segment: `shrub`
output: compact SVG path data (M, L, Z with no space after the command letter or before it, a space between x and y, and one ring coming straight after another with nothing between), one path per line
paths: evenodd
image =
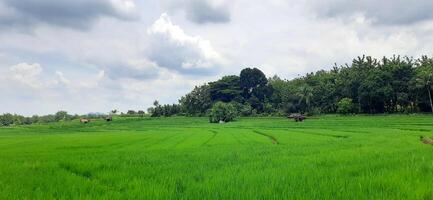
M229 104L232 104L235 108L237 112L238 115L241 116L251 116L252 112L253 109L249 103L241 104L243 103L236 102L232 102Z
M209 115L209 119L211 123L217 123L221 121L226 122L232 121L235 119L236 115L237 112L235 107L232 104L228 103L218 102L214 104L211 110Z
M133 110L128 110L127 113L129 115L135 115L137 113Z
M13 124L14 122L14 116L12 114L8 113L5 114L1 115L0 116L0 126L8 126Z
M238 112L243 116L251 116L253 112L253 109L250 104L246 103L246 104L242 106L241 110Z
M143 117L145 114L146 113L142 110L140 110L136 113L141 117Z
M56 112L54 116L55 120L56 121L69 120L71 118L67 112L65 111L59 111L57 112Z
M355 109L355 107L353 103L352 99L348 98L342 98L337 104L337 112L341 114L349 114L354 113Z

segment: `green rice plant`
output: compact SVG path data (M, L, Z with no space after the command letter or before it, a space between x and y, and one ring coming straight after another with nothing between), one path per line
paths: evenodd
M433 199L433 146L422 142L420 136L433 138L433 121L431 115L383 115L379 116L323 116L296 123L286 118L239 118L234 122L223 124L210 124L207 118L174 117L170 118L116 118L110 123L101 120L83 124L76 121L37 125L0 128L0 199L346 199Z

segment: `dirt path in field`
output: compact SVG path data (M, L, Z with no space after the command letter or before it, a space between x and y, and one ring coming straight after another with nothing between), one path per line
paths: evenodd
M256 130L253 130L254 133L264 136L268 138L272 141L273 144L279 144L278 140L273 136Z
M433 140L430 138L426 136L420 136L421 143L422 142L425 144L433 145Z
M214 130L208 130L214 134L200 146L203 146L207 144L217 136L218 132Z
M313 132L299 131L296 132L299 133L304 134L315 135L327 137L340 138L346 139L350 136L345 135L341 135L329 134L325 134Z

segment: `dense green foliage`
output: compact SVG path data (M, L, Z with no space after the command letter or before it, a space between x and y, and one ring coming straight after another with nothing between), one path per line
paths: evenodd
M0 115L0 126L21 125L27 125L35 123L47 123L63 121L68 121L79 118L79 116L77 115L71 115L69 114L65 111L59 111L53 115L46 115L42 116L34 115L31 117L27 117L20 115L7 113Z
M340 100L337 105L337 113L342 114L351 114L356 113L355 105L353 104L353 100L349 98L344 98Z
M175 104L169 105L171 104L160 105L158 101L155 101L153 105L155 106L148 109L148 111L152 117L169 116L177 115L177 114L181 113L181 108L179 105ZM144 115L144 112L143 113Z
M110 123L96 120L89 124L81 124L77 121L53 123L43 125L17 126L10 128L0 128L0 199L194 199L360 199L433 199L433 153L433 146L420 143L419 136L424 135L433 138L433 121L431 116L406 115L402 116L358 116L338 117L326 116L297 123L281 118L239 118L234 123L220 124L207 123L208 118L116 118Z
M197 87L179 100L179 108L176 115L205 116L214 103L220 101L234 104L239 114L243 116L268 115L286 115L290 113L307 113L311 114L328 113L338 113L338 103L345 98L352 100L353 112L364 113L402 113L433 112L432 94L433 86L433 59L425 56L418 59L396 56L389 58L376 59L368 56L355 58L352 63L339 67L335 66L329 71L323 70L290 80L283 80L277 76L267 79L265 75L258 69L247 68L242 70L239 76L235 75L225 76L219 80Z
M69 114L65 111L59 111L54 114L44 115L42 116L34 115L30 117L26 117L21 115L7 113L0 115L0 126L11 126L37 124L41 124L59 122L70 121L81 118L92 119L106 119L106 117L116 115L117 110L112 110L109 114L95 113L91 113L84 115L76 115L78 114L73 115ZM146 116L145 112L141 110L137 111L130 110L126 113L121 113L118 117L142 117Z
M429 104L429 99L432 82L424 81L424 85L419 87L416 82L423 76L419 73L425 71L425 74L433 75L433 63L431 58L423 57L420 59L414 60L410 58L403 58L396 56L379 60L369 57L363 56L353 60L352 64L340 67L335 67L329 71L320 71L315 73L307 74L306 76L289 81L285 81L285 86L288 87L285 91L295 95L288 100L281 99L282 104L291 104L291 110L299 110L307 112L334 113L337 111L339 101L344 98L351 98L355 106L355 110L361 113L386 113L409 112L428 112L432 110ZM270 80L271 84L281 82L278 78L276 81ZM296 108L296 99L300 101L299 108Z
M209 116L209 120L211 123L228 122L233 121L235 118L237 113L236 108L230 103L218 102L214 104L210 112Z
M206 84L198 87L197 86L189 93L182 97L179 101L180 105L182 105L183 109L184 112L189 115L196 116L203 116L211 106L212 104L211 98L209 90L210 86Z

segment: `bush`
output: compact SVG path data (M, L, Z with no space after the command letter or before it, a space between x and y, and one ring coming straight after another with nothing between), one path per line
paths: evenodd
M354 113L355 109L355 107L353 103L352 99L348 98L343 98L337 103L338 109L337 107L337 112L340 114L350 114Z
M209 115L209 119L211 123L217 123L221 121L225 122L229 122L234 120L236 116L237 111L235 107L232 104L228 103L218 102L214 104L211 110Z
M133 110L128 110L127 113L129 115L135 115L137 113Z
M263 112L266 113L267 117L268 116L271 114L276 113L276 109L273 108L272 104L268 103L264 103L263 108Z
M14 116L12 114L8 113L5 114L1 115L0 116L0 126L8 126L13 124L14 122Z
M69 114L65 111L59 111L55 113L54 117L56 122L60 121L64 120L62 121L69 120L71 118Z
M241 104L243 103L236 102L232 102L229 104L232 104L235 108L237 112L237 115L240 116L251 116L252 112L253 109L249 103Z

